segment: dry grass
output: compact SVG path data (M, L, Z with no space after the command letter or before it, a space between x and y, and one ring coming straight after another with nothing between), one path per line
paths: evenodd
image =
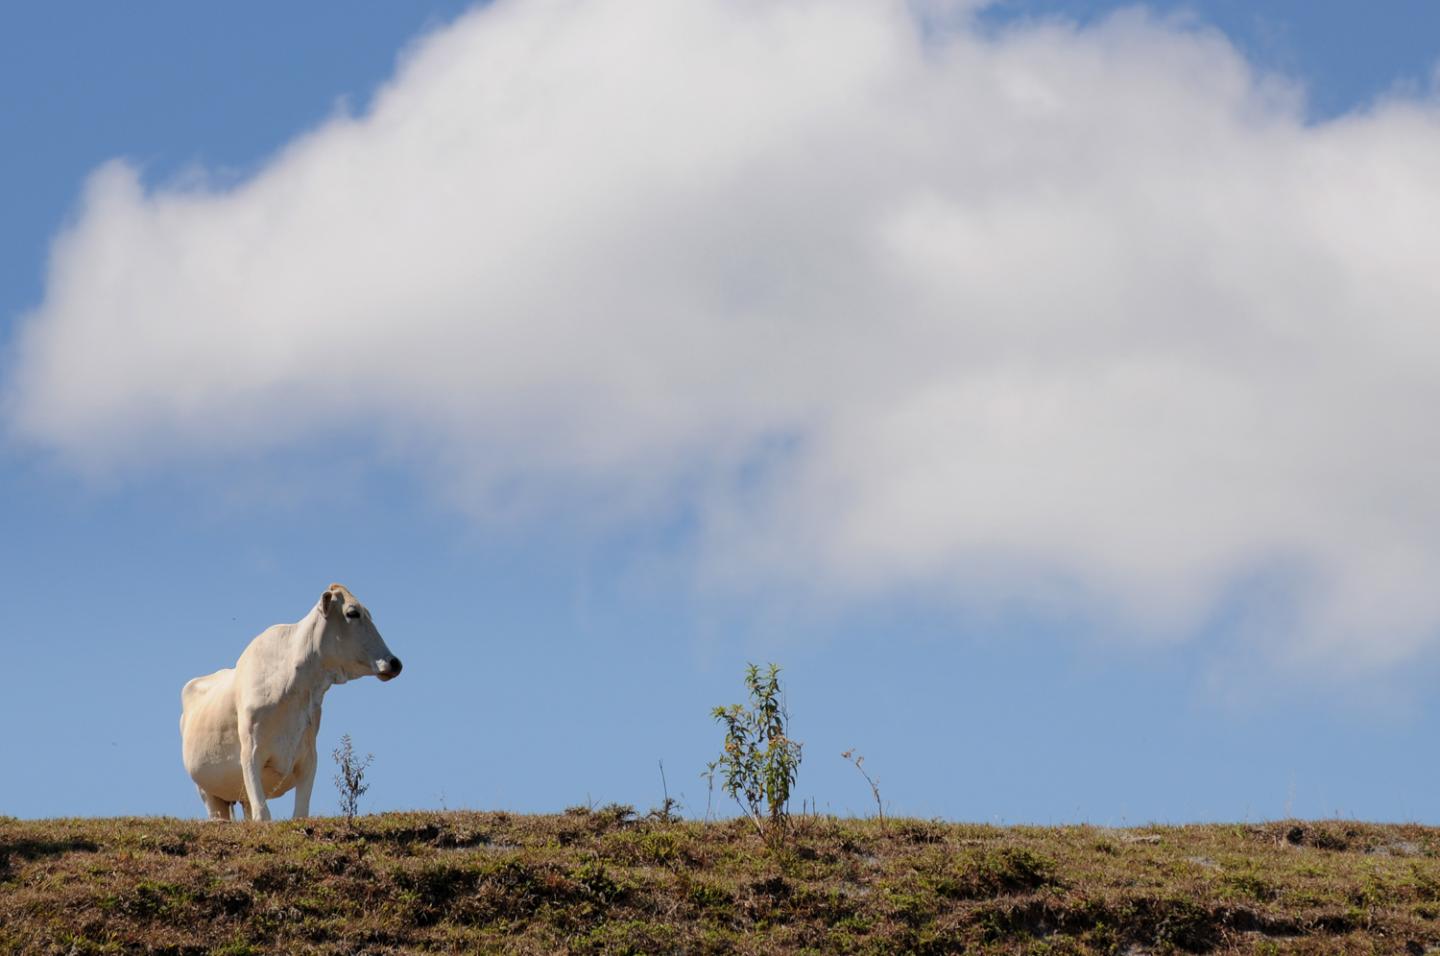
M905 820L800 819L784 848L767 848L744 821L713 824L636 820L621 807L544 817L486 813L406 813L357 818L352 829L335 819L250 825L138 818L22 822L0 818L0 953L348 953L467 952L547 953L1050 953L1424 953L1440 943L1440 829L1333 822L1133 829L993 827Z

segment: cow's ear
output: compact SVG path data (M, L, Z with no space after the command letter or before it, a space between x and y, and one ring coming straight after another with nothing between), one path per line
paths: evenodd
M320 601L320 609L323 616L328 617L333 601L335 600L335 596L332 591L328 590L322 594Z

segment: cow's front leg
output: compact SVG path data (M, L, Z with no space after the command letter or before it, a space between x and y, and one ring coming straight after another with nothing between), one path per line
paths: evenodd
M242 718L239 725L242 776L247 797L246 820L271 820L263 789L262 774L263 761L258 746L259 732L255 721Z
M317 759L313 734L306 752L302 757L296 769L295 784L295 803L292 817L297 819L309 816L310 801L317 769Z

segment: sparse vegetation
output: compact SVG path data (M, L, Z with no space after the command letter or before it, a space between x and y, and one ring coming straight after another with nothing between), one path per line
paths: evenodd
M707 783L707 797L705 814L702 819L708 823L712 818L712 809L714 789L714 779L719 763L718 761L711 761L706 764L706 769L699 774Z
M763 676L755 663L748 666L744 681L752 699L749 708L739 704L714 708L712 716L726 728L723 752L710 768L717 768L722 772L724 791L734 799L762 836L777 838L783 833L788 817L788 803L802 757L802 745L788 735L788 717L779 680L780 667L772 662ZM761 817L762 802L767 816Z
M680 812L683 808L681 801L670 796L664 768L664 763L662 759L658 763L662 786L662 803L650 811L649 816L663 823L671 822L680 819Z
M1425 953L1440 944L1440 829L1338 822L1110 829L1091 827L996 827L894 818L883 831L875 820L794 817L782 847L762 841L747 820L665 822L616 804L551 816L450 812L284 821L256 827L164 819L0 821L0 954L145 953L740 953L1222 954Z
M338 768L334 781L340 796L340 807L347 824L352 824L358 810L359 798L370 788L364 781L365 772L373 761L373 754L367 754L363 760L355 754L349 734L343 734L339 747L331 754Z
M842 758L852 763L863 777L870 788L876 804L878 820L883 831L886 825L883 803L879 788L879 781L873 778L864 768L864 757L852 748L842 753Z

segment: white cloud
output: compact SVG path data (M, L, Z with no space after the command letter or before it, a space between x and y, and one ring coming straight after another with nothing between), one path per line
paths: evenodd
M882 594L919 586L979 607L1002 598L1084 604L1146 633L1192 633L1240 579L1284 568L1299 604L1295 652L1375 665L1404 660L1440 636L1440 270L1440 110L1434 100L1394 100L1320 126L1304 125L1294 89L1254 72L1218 34L1129 12L1087 30L1046 22L986 33L969 27L964 4L866 0L500 0L418 43L364 115L332 118L239 185L142 188L135 168L117 160L92 175L75 225L57 240L45 298L19 336L7 406L14 429L84 467L125 467L250 452L352 429L400 440L475 510L539 507L576 492L639 510L698 504L707 566L724 580L802 583L818 592Z

